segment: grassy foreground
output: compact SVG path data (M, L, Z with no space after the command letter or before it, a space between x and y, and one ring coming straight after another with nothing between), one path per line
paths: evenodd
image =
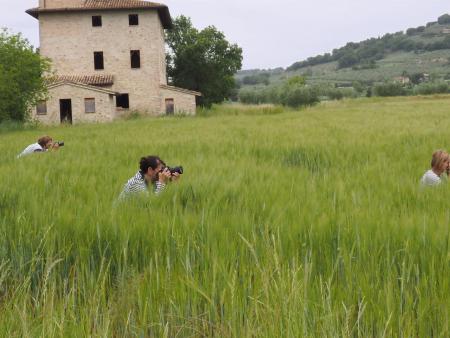
M6 337L336 337L449 337L450 253L450 186L423 192L417 182L429 165L432 150L450 147L450 96L420 98L368 99L327 103L302 111L284 111L280 108L245 108L221 107L194 118L139 119L108 124L3 132L0 138L0 333ZM157 198L114 208L113 203L127 179L136 173L139 157L157 153L171 165L184 165L185 177ZM61 151L50 154L37 154L17 161L15 157L24 147L46 133L67 143Z

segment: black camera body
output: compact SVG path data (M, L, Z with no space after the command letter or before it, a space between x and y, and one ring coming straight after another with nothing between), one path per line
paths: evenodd
M173 167L165 166L156 174L156 179L159 180L159 177L160 173L167 169L171 174L171 176L174 176L176 173L180 175L183 174L184 171L182 166Z
M58 144L59 148L60 147L64 146L64 141L56 141L55 144Z
M167 166L166 168L169 170L172 175L174 175L176 173L181 174L179 175L183 174L183 170L184 171L182 166L170 167ZM163 171L165 169L164 167Z

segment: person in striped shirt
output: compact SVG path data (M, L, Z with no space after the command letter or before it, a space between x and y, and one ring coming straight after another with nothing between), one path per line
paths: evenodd
M149 195L149 191L151 188L156 195L160 194L165 188L168 182L179 178L179 174L176 173L172 174L169 169L167 169L164 162L157 156L148 156L146 157L142 157L140 161L140 170L132 177L128 180L119 196L119 200L122 201L134 196L145 195L143 196Z

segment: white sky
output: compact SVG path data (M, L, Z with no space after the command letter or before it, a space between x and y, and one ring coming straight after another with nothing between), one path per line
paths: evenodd
M160 0L168 6L173 17L183 14L191 18L195 27L202 28L212 24L225 33L228 40L237 44L243 48L244 58L243 69L286 67L297 61L330 51L350 41L358 41L426 24L430 21L436 21L438 16L450 12L450 0L288 0L271 1L263 0ZM21 32L34 46L38 46L38 21L25 13L26 9L38 6L38 0L0 0L0 27L7 27L14 32Z

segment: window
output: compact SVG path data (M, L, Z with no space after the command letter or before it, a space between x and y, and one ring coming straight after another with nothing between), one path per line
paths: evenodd
M166 110L166 114L169 115L175 114L174 113L174 99L172 98L168 98L166 99L165 100Z
M131 64L131 68L140 68L140 51L138 50L131 50L130 53Z
M95 27L101 27L102 25L102 17L100 16L92 16L92 26Z
M37 115L46 115L47 113L47 106L46 101L40 101L37 103L36 110Z
M94 52L94 66L95 70L100 70L104 69L104 65L103 52Z
M85 113L95 113L95 98L86 98L84 99L85 107Z
M116 96L116 107L118 107L128 109L129 107L129 94L120 94Z
M139 19L138 14L130 14L129 17L129 24L130 26L135 25L139 25Z

